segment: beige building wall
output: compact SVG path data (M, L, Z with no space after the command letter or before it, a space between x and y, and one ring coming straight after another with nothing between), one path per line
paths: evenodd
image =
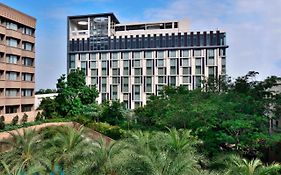
M0 116L5 116L5 122L9 122L13 117L17 115L21 118L24 113L28 114L30 119L34 117L35 113L34 108L34 99L35 77L35 33L36 19L5 5L0 2Z

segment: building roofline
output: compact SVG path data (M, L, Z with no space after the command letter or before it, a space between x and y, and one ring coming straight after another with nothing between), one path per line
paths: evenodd
M4 4L0 2L0 6L7 7L5 8L10 8L11 10L16 11L16 12L21 14L34 20L36 21L38 20L34 17L27 14L16 9Z
M100 13L94 14L80 15L69 16L66 18L71 19L73 19L87 17L100 17L107 16L111 16L116 23L118 24L120 23L116 16L115 17L114 13L110 12L111 13Z

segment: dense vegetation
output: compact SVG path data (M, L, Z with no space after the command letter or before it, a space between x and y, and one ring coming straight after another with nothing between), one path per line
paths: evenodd
M58 79L57 88L58 96L54 99L47 98L42 101L40 108L44 117L40 117L40 121L49 120L69 120L78 122L98 131L116 140L115 144L106 145L102 142L92 140L84 142L84 136L80 139L74 137L84 146L76 149L78 158L74 150L64 154L70 154L63 161L53 157L55 153L51 151L51 155L42 155L42 153L35 153L48 159L41 162L51 162L52 171L59 167L68 174L77 173L72 171L81 170L80 174L92 174L89 172L95 172L94 174L228 174L274 174L280 168L277 164L267 167L258 159L266 161L267 152L268 148L273 147L281 141L280 134L273 132L271 123L273 119L281 116L281 94L271 90L280 78L273 76L261 81L255 81L256 72L250 72L246 75L238 78L232 82L228 78L212 79L206 80L202 89L190 91L183 87L165 87L158 96L152 95L146 106L138 108L133 111L126 110L123 104L118 101L107 101L99 105L95 100L98 95L96 88L87 86L83 72L76 69L66 77L62 76ZM56 140L57 136L61 131L56 130L56 134L43 134L39 147ZM4 163L9 170L14 163L7 159ZM24 168L20 162L18 167L23 172L34 168ZM51 150L61 143L48 145ZM99 156L109 156L109 158L99 160ZM10 152L1 156L9 157ZM44 165L44 173L48 165ZM101 154L96 149L102 149ZM76 131L69 131L75 135ZM111 150L113 146L117 151ZM47 147L45 153L50 151ZM79 144L75 142L73 146ZM79 136L83 133L78 132Z

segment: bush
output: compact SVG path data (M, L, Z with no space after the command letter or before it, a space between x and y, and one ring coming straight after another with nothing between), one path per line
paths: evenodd
M113 126L107 123L97 122L93 123L92 123L86 126L90 127L88 128L94 129L94 130L103 134L113 139L117 140L121 138L125 132L126 131L122 130L119 126Z
M28 120L28 116L25 112L21 120L21 124L25 124Z
M35 121L39 121L43 119L43 118L40 112L38 112L35 118Z
M17 114L12 120L12 125L17 125L19 120L19 116Z
M87 125L92 122L92 120L84 116L75 116L77 117L73 117L73 121L83 125Z
M6 129L5 128L5 120L4 116L1 116L0 119L0 130Z

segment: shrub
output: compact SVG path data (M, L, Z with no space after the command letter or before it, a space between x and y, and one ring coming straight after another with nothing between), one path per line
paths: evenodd
M24 124L28 121L28 116L25 112L21 120L21 123Z
M92 120L84 116L77 116L73 118L73 121L79 123L83 125L88 125L91 121L92 123Z
M38 112L35 118L35 121L39 121L42 120L42 116L40 112Z
M18 124L19 118L19 116L17 114L12 120L12 125L14 125Z
M6 129L5 128L5 121L4 123L5 119L4 116L1 116L0 119L0 130Z
M125 132L126 131L122 130L119 126L113 126L107 123L97 122L93 123L92 123L88 125L88 127L109 137L116 140L121 138Z

